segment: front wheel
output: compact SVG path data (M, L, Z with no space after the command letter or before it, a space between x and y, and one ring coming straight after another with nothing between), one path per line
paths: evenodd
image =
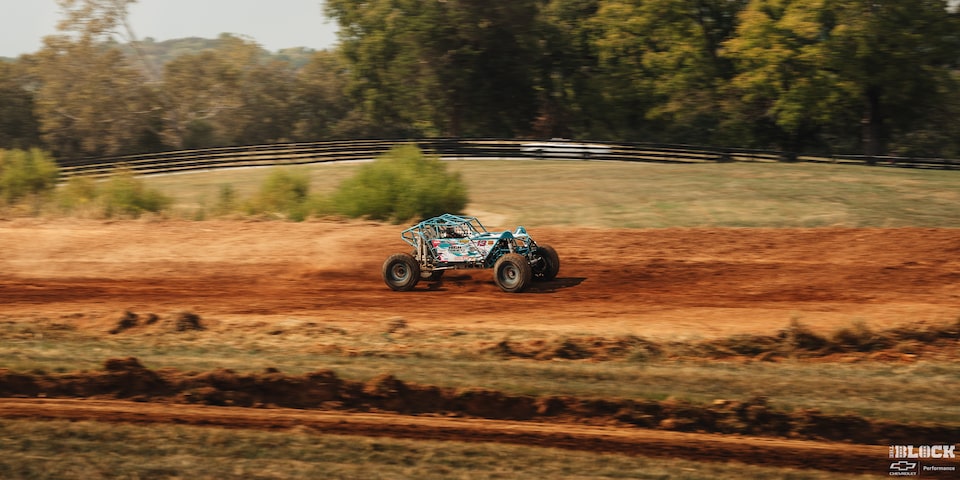
M406 253L397 253L389 257L384 263L382 269L382 275L386 285L395 291L408 291L413 289L421 278L419 262L411 255Z
M537 258L533 265L533 272L534 280L539 281L549 281L555 279L558 273L560 266L560 261L557 252L550 245L539 245L535 255Z
M494 278L495 282L500 289L506 292L511 293L521 292L527 288L531 282L533 274L531 267L525 256L514 253L508 253L499 258L494 267Z

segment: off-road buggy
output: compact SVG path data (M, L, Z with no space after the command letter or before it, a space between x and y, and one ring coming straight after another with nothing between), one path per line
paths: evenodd
M539 245L529 236L524 227L518 226L515 231L489 232L476 217L445 214L421 222L401 232L401 239L413 247L413 252L392 254L383 264L382 275L387 286L396 291L411 291L421 280L439 282L446 270L475 269L493 269L495 283L505 292L520 292L528 288L532 281L549 281L556 277L560 264L558 255L554 249L547 245Z

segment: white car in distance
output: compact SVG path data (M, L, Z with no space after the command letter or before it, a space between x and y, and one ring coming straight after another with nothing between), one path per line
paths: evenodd
M610 147L606 145L575 142L564 139L555 138L548 141L525 143L521 145L521 152L527 155L541 157L570 158L587 159L593 157L606 155L610 154Z

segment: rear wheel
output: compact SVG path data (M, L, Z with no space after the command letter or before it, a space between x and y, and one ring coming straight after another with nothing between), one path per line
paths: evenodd
M509 293L514 293L523 291L528 287L532 279L533 273L530 265L525 257L515 253L509 253L502 256L496 263L494 267L494 277L496 285L502 290Z
M382 276L387 286L396 291L408 291L413 289L419 281L421 276L419 264L412 255L405 253L397 253L389 257L384 263L382 269Z
M536 254L538 260L534 262L533 271L533 278L537 281L549 281L555 279L558 273L560 266L560 261L557 252L550 245L539 245Z

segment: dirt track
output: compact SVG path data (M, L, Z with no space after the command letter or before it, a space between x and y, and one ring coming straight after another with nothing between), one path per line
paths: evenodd
M880 329L906 323L954 321L960 311L960 229L723 229L595 230L530 227L536 240L555 246L563 262L558 279L521 295L502 294L493 283L490 272L449 273L443 284L406 293L391 292L379 278L381 262L391 253L409 250L398 238L400 227L356 222L123 222L14 220L0 223L0 302L2 314L59 317L83 312L90 319L126 310L158 312L189 310L210 318L239 323L254 317L261 321L295 314L355 326L401 317L416 326L455 326L460 329L537 330L674 339L719 337L738 333L771 333L797 319L814 329L828 331L858 320ZM433 418L339 416L325 413L254 409L218 409L177 406L176 416L198 422L259 428L284 428L294 417L321 430L367 434L390 427L399 436L442 438L511 442L530 437L554 446L636 452L654 446L666 455L698 448L706 457L795 466L794 456L808 466L833 469L829 446L789 441L734 439L610 428L587 432L571 426L519 425ZM110 416L131 421L170 421L172 407L98 403L9 400L0 404L0 414L8 416L95 418ZM879 472L875 447L847 446L842 470Z
M391 253L409 249L399 239L399 226L357 223L203 222L120 222L66 221L47 223L25 220L0 223L0 300L6 313L58 314L134 311L192 310L204 316L309 315L350 323L386 320L398 316L417 326L458 324L458 328L495 328L630 334L652 337L709 337L742 333L768 333L797 319L812 327L830 329L859 319L879 329L906 322L955 320L960 309L960 229L723 229L601 230L530 228L533 237L558 249L563 265L558 279L522 295L506 295L496 288L488 271L452 272L436 289L423 282L414 293L392 293L380 280L381 262Z

